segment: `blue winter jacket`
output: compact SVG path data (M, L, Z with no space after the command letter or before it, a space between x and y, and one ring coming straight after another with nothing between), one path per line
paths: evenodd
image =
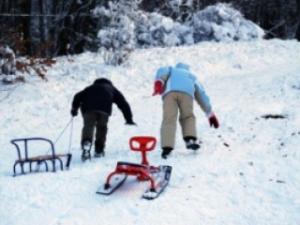
M212 109L209 98L206 94L204 89L197 79L196 76L191 73L187 64L182 63L178 63L175 67L163 67L159 68L156 74L156 80L160 80L164 83L165 89L163 95L163 97L169 93L174 91L181 92L185 93L196 99L197 102L203 110L207 115L211 113Z

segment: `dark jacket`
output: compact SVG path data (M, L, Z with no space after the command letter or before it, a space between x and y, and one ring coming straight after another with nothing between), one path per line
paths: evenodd
M94 84L87 87L83 90L75 94L72 105L72 110L78 111L79 106L83 114L84 112L95 111L104 112L111 116L112 110L112 104L115 103L122 112L126 122L132 122L132 113L129 105L125 98L119 90L113 86L110 80L103 78L95 80Z

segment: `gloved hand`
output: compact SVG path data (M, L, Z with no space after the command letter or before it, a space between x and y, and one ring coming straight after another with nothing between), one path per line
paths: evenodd
M163 82L160 80L156 80L158 81L155 81L154 87L154 91L152 95L155 96L155 95L159 95L163 93Z
M128 125L138 125L134 122L132 121L134 120L129 120L128 122L127 120L125 124Z
M219 127L219 123L217 118L215 114L213 113L211 113L208 118L210 126L211 128L212 126L217 129Z
M78 111L75 109L71 109L71 115L74 117L78 115Z

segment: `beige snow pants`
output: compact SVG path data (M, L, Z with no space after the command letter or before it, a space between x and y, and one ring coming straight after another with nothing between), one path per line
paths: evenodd
M170 147L174 148L175 142L176 130L176 126L178 115L178 109L179 111L179 121L182 129L182 133L183 137L190 136L197 137L196 132L196 119L193 112L193 98L187 94L180 92L169 92L163 99L163 119L161 129L161 147Z

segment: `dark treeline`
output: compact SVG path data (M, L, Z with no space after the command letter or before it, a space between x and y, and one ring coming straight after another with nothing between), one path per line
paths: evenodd
M25 55L49 57L59 55L79 53L85 50L95 50L99 47L97 41L97 32L104 26L106 21L92 15L92 10L98 6L104 6L108 4L109 0L0 0L0 45L7 44L19 55ZM296 38L300 41L300 0L192 0L182 0L178 7L180 11L174 11L174 1L170 0L140 0L140 7L144 10L150 12L155 11L178 20L186 20L186 15L204 8L209 5L219 2L225 2L230 3L244 14L246 18L252 20L263 28L266 32L266 38L278 38L287 39ZM114 0L115 5L118 1Z

